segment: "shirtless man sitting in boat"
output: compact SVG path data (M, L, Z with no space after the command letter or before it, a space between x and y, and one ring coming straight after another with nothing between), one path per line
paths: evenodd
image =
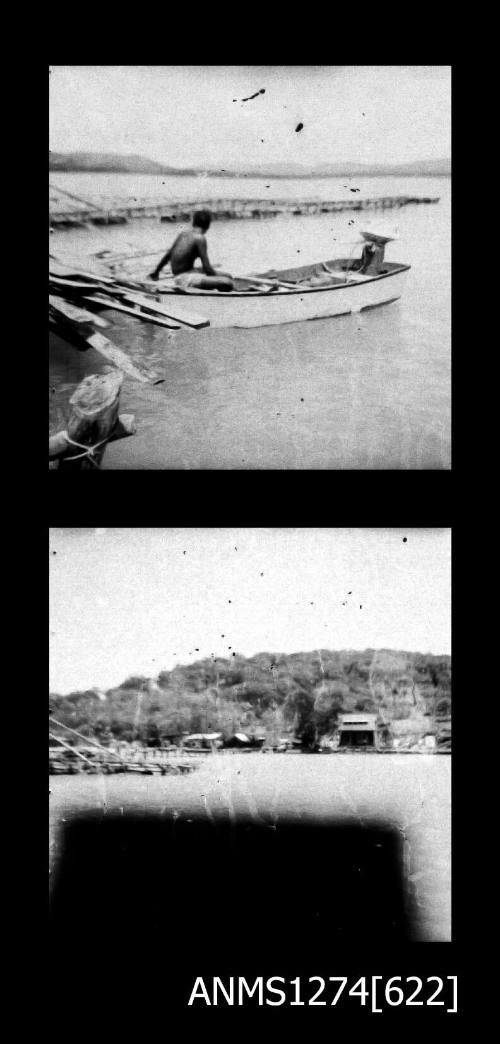
M192 223L192 228L179 234L172 245L149 277L154 280L158 279L161 269L170 261L172 273L175 277L175 284L181 289L206 289L232 291L234 286L232 277L227 273L217 272L210 263L208 256L205 234L211 224L211 213L204 208L194 213ZM201 261L202 270L193 268L198 257Z

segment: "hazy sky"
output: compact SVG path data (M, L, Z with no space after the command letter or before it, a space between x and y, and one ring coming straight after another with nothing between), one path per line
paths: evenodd
M449 66L78 66L52 66L50 78L50 148L55 151L99 151L137 153L175 166L236 164L289 161L306 164L337 161L398 162L450 156L450 112L451 74ZM241 101L263 88L266 92L248 101ZM298 134L294 129L300 121L304 126Z
M309 651L317 648L338 649L390 648L441 654L450 652L450 534L449 530L311 529L52 529L50 536L50 689L61 693L95 686L110 688L134 673L155 677L161 670L212 655L230 657L234 650L248 656L260 651L279 652Z

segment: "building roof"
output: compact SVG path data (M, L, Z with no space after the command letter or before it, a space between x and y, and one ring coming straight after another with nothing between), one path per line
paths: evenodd
M214 741L222 737L222 733L207 733L203 734L201 733L199 734L191 734L184 737L185 741L196 740L201 740Z
M359 731L372 731L376 729L377 714L366 714L362 712L355 714L343 714L341 719L340 730Z

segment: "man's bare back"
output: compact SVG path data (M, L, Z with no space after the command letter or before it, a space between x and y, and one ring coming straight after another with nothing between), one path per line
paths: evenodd
M209 261L205 236L197 230L189 229L179 234L171 248L170 255L170 261L171 269L174 275L190 271L194 268L195 261L200 258L205 275L215 275L216 273Z
M193 273L193 280L191 285L206 289L232 290L233 286L232 277L226 273L217 272L209 262L206 239L204 233L210 225L210 212L202 210L196 213L193 218L193 227L179 234L150 277L155 280L166 263L170 262L171 269L174 276L178 276L188 273ZM197 258L201 260L202 272L194 268Z

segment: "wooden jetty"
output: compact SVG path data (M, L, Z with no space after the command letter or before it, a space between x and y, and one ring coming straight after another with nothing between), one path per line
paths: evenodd
M49 711L49 739L53 745L49 747L49 774L73 774L80 771L107 774L114 772L122 772L152 775L156 773L161 775L174 774L185 774L194 770L195 764L183 762L173 763L167 759L150 758L148 748L138 753L133 751L120 753L83 734L77 730L54 718ZM64 733L68 733L78 738L80 745L70 744L69 738L63 739L61 734L53 731L54 727L62 729Z
M154 219L166 222L190 222L194 210L204 207L209 208L214 219L221 220L275 217L282 214L299 215L310 215L348 211L382 210L412 205L438 203L440 197L424 197L399 195L368 198L356 196L350 199L331 200L283 199L215 199L203 201L197 200L179 202L157 201L138 201L133 205L124 201L109 202L107 206L79 202L74 198L69 202L51 198L49 214L51 227L58 228L92 225L124 224L136 219Z
M194 771L197 766L193 764L179 763L157 763L146 761L136 761L117 763L110 759L98 758L93 760L80 752L77 747L70 747L53 734L49 734L49 739L55 740L61 744L61 748L49 748L49 774L52 775L84 773L109 775L115 773L122 773L148 775L182 775Z

